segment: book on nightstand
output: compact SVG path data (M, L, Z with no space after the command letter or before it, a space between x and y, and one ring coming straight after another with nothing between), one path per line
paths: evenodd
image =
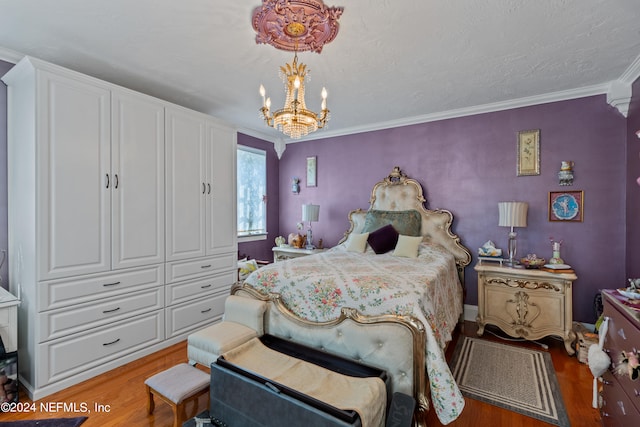
M574 271L569 264L546 264L543 266L538 268L540 269L540 270L559 274L564 273L574 273Z

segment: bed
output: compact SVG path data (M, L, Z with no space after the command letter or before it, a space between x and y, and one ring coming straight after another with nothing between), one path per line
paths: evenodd
M464 269L471 261L470 253L451 230L453 215L447 210L427 210L421 185L395 167L389 175L373 186L369 210L355 210L349 213L350 227L338 245L322 253L267 265L252 273L244 282L233 289L232 293L271 302L265 322L265 332L351 358L361 362L386 369L390 376L393 390L412 395L417 403L415 418L418 425L423 425L430 401L441 422L446 425L457 418L464 406L464 401L445 360L444 351L463 312Z

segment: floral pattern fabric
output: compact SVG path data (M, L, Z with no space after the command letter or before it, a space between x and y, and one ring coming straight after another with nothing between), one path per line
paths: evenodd
M445 359L443 350L457 323L462 311L462 289L458 277L454 257L440 246L421 243L417 258L396 257L390 253L377 255L369 248L365 253L348 252L343 244L322 253L267 265L252 273L245 282L263 293L278 292L286 306L298 316L309 321L324 322L338 318L342 307L352 307L369 316L386 314L412 315L424 324L426 333L426 368L430 383L432 404L441 422L446 425L457 418L464 406L464 401Z

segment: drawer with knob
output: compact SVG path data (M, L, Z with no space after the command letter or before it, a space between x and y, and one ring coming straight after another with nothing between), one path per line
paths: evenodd
M603 348L611 359L611 365L608 372L603 375L602 392L602 402L601 413L604 426L619 426L640 425L640 379L632 379L627 372L617 372L622 362L622 352L640 351L640 311L633 308L614 290L606 290L602 292L604 303L604 314L609 320L608 329Z

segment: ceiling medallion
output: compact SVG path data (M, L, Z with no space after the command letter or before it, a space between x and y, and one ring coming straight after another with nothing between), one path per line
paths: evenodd
M263 0L262 6L254 9L252 19L252 24L256 33L256 44L268 44L278 49L288 51L312 51L320 54L324 45L330 42L336 37L339 27L338 20L343 12L344 7L328 7L320 0Z

